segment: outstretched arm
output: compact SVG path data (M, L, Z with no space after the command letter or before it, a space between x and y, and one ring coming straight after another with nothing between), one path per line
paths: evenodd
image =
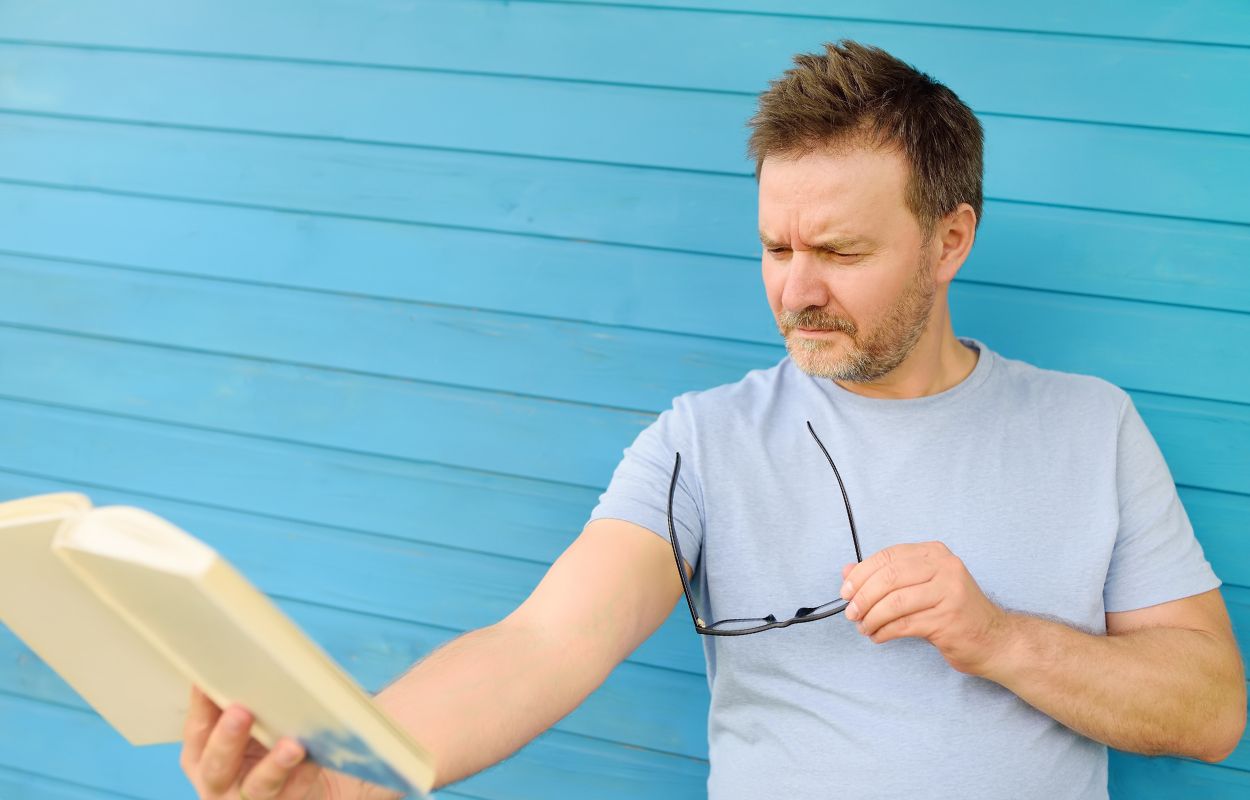
M429 750L435 761L436 789L458 781L508 757L578 706L606 676L669 616L682 590L669 543L642 527L615 518L591 521L582 533L556 561L526 601L501 622L461 635L429 655L377 695L376 703ZM208 800L236 800L243 795L284 800L396 800L400 794L303 760L306 754L298 743L286 738L270 750L250 738L251 713L241 706L222 710L197 691L187 716L180 764L200 796Z

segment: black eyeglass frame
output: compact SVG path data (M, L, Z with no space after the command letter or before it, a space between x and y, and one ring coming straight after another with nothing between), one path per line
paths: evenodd
M752 634L776 628L783 628L794 624L819 620L842 612L850 601L843 600L836 609L813 613L827 603L814 607L799 608L792 618L778 621L771 613L765 617L725 619L706 625L696 611L673 523L673 503L682 457L677 451L668 495L667 518L670 539L680 579L696 632L703 635L714 635L727 636ZM805 424L833 469L844 501L856 554L857 563L863 561L849 498L837 467L808 420ZM738 630L716 630L715 626L729 622L749 622L756 619L766 621L764 625Z

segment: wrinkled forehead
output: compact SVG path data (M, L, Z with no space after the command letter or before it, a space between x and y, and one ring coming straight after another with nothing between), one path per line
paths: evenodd
M785 157L769 157L764 160L759 178L759 222L761 233L772 241L787 242L796 235L806 244L828 237L861 237L888 240L906 236L919 226L904 201L908 171L906 161L897 151L859 148L839 152L821 151Z

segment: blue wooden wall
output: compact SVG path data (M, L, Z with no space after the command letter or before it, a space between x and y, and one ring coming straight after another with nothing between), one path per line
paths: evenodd
M0 499L65 488L154 509L215 544L373 691L454 634L497 621L519 604L582 525L626 445L679 392L731 381L784 355L759 285L754 181L743 151L754 95L799 52L845 36L881 46L950 84L981 116L987 135L985 225L951 293L956 332L1042 366L1103 376L1130 391L1165 453L1244 642L1250 642L1250 200L1250 12L1242 2L968 3L939 10L894 0L871 5L839 0L634 0L630 3L469 0L115 0L96 2L0 0ZM681 609L581 707L512 759L439 796L491 798L696 798L705 794L707 694L700 646ZM11 634L0 627L0 798L190 798L174 747L131 749ZM1114 798L1243 797L1250 789L1250 744L1220 764L1112 753Z

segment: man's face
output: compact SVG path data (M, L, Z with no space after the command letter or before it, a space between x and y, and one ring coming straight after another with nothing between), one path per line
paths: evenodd
M759 182L759 225L763 245L762 272L767 297L790 356L797 366L813 376L853 382L874 381L892 370L906 358L925 331L938 289L933 273L931 247L924 247L918 222L903 202L908 167L901 153L856 148L843 153L818 152L792 159L764 159Z

